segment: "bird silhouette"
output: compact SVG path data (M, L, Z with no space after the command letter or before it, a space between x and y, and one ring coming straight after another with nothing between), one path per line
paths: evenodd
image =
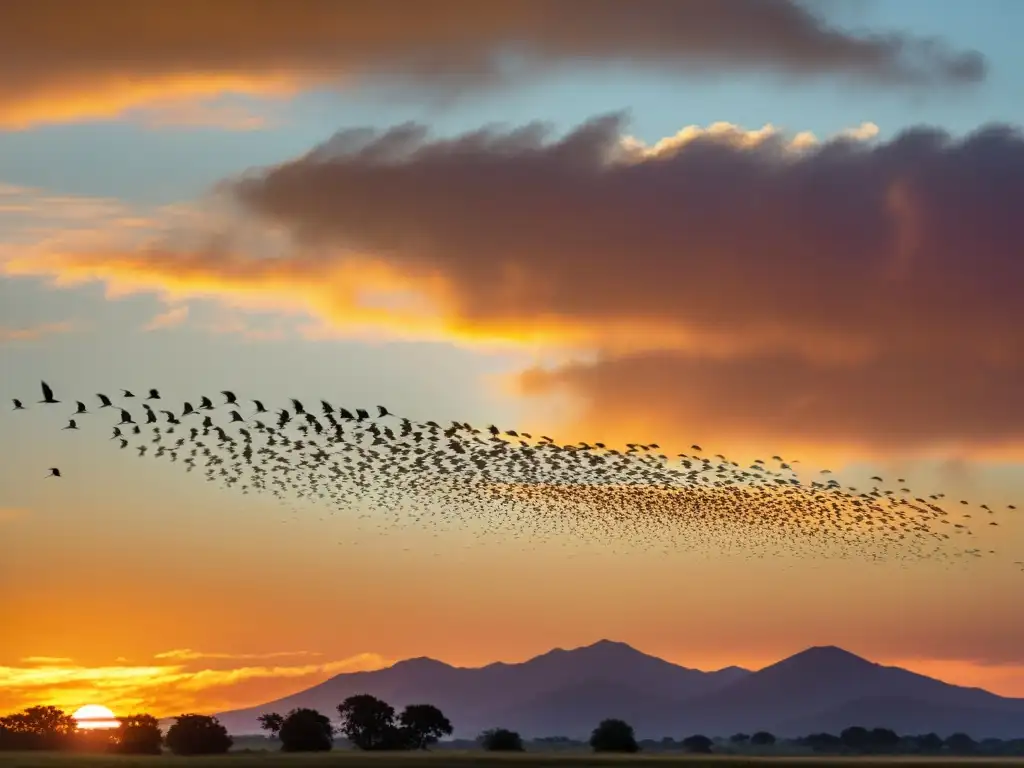
M49 468L49 474L45 477L54 477L58 478L62 477L61 472L59 468Z
M54 394L50 386L44 381L40 383L43 396L43 400L39 401L42 404L56 404L61 401L54 399Z

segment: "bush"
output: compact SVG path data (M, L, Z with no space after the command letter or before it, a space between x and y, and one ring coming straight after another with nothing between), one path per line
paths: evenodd
M605 752L634 753L639 751L633 727L619 719L606 719L599 724L592 733L589 743L595 752Z
M483 732L478 739L484 751L507 752L520 752L524 751L524 747L522 739L519 733L503 728L497 728Z
M177 717L175 723L170 727L166 736L166 744L175 755L206 755L226 753L234 743L224 727L215 717L193 714L187 714Z

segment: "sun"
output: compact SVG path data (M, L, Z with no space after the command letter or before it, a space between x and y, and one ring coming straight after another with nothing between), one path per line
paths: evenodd
M117 728L120 724L113 712L107 707L100 705L87 705L78 709L73 716L79 730L89 730L112 729Z

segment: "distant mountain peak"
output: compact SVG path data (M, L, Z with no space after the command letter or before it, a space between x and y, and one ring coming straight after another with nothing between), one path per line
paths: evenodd
M447 663L430 657L423 656L404 659L392 665L392 669L398 668L409 669L420 669L424 670L431 669L450 669L455 667Z
M814 659L818 660L853 661L869 664L874 664L866 659L842 648L834 645L826 645L822 646L812 646L790 657L792 659Z

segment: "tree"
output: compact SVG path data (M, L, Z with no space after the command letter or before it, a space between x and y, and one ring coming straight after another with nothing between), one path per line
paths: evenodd
M685 750L692 753L705 754L711 754L713 743L709 737L699 734L695 734L683 739L681 743Z
M776 738L772 733L765 731L759 731L750 736L750 744L758 746L771 746L775 744Z
M258 721L259 721L261 730L267 731L270 735L270 738L277 738L284 722L284 717L277 713L266 713L259 716Z
M329 718L314 709L306 708L299 708L291 711L282 721L279 731L283 752L315 752L330 751L333 746L334 729Z
M226 753L234 742L222 724L214 717L195 714L184 714L176 718L176 722L169 728L165 740L168 747L175 755L205 755Z
M407 705L399 717L400 726L403 730L411 748L425 750L430 745L435 744L443 736L450 736L453 732L453 726L446 716L436 706L428 704Z
M353 745L362 750L379 750L401 748L400 734L395 726L395 711L393 707L382 700L368 694L359 694L347 698L337 709L341 718L340 730Z
M839 752L843 744L841 737L825 732L808 735L799 741L816 752Z
M607 752L634 753L639 751L633 727L621 719L605 719L593 730L589 743L595 752Z
M120 719L120 724L114 735L114 750L124 754L149 755L159 755L162 751L161 747L163 738L157 718L147 714L136 714Z
M0 731L2 731L2 748L22 750L58 750L67 747L77 728L77 724L73 717L55 706L35 706L15 714L0 718Z
M840 739L844 747L857 752L865 752L870 745L871 739L870 733L866 728L859 726L852 726L843 730L840 735Z
M946 738L945 745L952 753L961 755L973 753L977 746L975 740L966 733L959 732L953 734Z
M872 752L887 753L895 751L900 743L900 736L894 731L887 728L873 728L870 733L870 741L869 745Z
M522 739L519 733L503 728L496 728L485 731L480 735L479 741L484 751L509 752L520 752L524 751L524 747Z
M933 753L940 752L944 745L944 740L934 732L915 737L915 741L920 752L927 753Z
M730 743L737 745L744 745L748 743L751 739L750 735L743 733L737 733L729 738Z

